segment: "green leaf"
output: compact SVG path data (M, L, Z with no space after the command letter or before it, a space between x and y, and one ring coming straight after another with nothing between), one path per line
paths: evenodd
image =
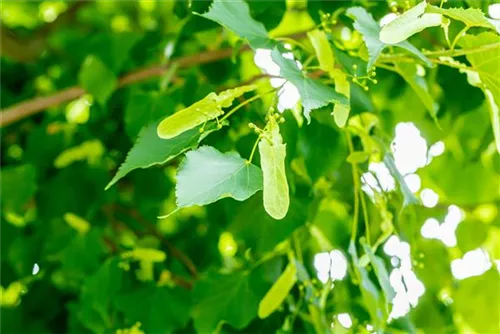
M297 270L294 263L289 263L285 269L285 270L276 281L260 302L259 304L258 313L259 318L263 319L268 317L271 314L278 309L288 295L295 284L297 280Z
M310 123L310 112L315 109L322 107L331 103L341 103L347 105L349 100L344 95L340 94L330 87L316 80L314 80L306 76L298 67L294 60L284 58L280 52L275 48L272 52L272 59L280 68L280 76L292 83L298 89L304 109L304 115Z
M188 152L184 160L178 169L176 191L177 205L179 208L197 205L201 206L209 204L226 197L231 197L239 201L243 201L251 196L256 192L262 189L262 171L256 166L243 159L235 152L225 154L218 151L214 147L204 146L196 150Z
M472 27L480 27L489 28L495 30L495 26L491 23L487 19L482 11L476 8L466 8L468 9L460 8L441 8L434 6L428 5L425 11L427 13L436 13L441 14L450 18L461 21L467 26Z
M276 245L287 239L298 228L306 223L307 217L307 202L302 201L292 197L290 203L290 207L285 218L279 221L274 219L265 212L262 203L262 195L259 193L243 203L235 203L234 213L231 217L231 223L229 229L232 234L245 241L246 246L252 250L256 255L261 255L274 249Z
M478 35L467 35L462 38L459 43L462 47L468 49L479 48L483 46L493 45L493 47L480 52L470 53L466 55L467 59L471 64L474 69L478 73L481 83L476 84L483 89L489 107L494 136L497 150L500 154L500 113L499 109L500 101L500 66L498 66L498 60L500 49L500 36L494 33L488 32L484 32Z
M434 13L426 14L425 11L427 5L426 1L424 1L405 12L383 27L380 32L380 41L390 45L399 43L404 41L415 34L429 27L437 26L441 25L443 15Z
M256 317L260 298L256 291L255 286L254 275L244 272L225 275L211 275L200 281L196 285L193 293L193 297L195 305L192 310L191 315L194 321L194 326L199 333L214 333L224 321L236 329L242 329L248 325L252 319Z
M171 97L166 94L160 94L156 92L139 91L135 90L130 93L124 114L125 129L130 138L135 140L143 127L161 118L165 117L166 112L170 112L175 109L175 104Z
M268 34L263 24L253 19L250 14L249 8L246 2L241 0L228 1L220 0L215 0L212 4L208 12L201 14L196 13L196 14L216 22L230 30L242 38L246 38L253 49L262 48L271 48L274 43L268 36Z
M369 59L367 67L368 70L374 65L376 61L388 44L384 43L379 39L380 29L379 25L365 9L361 7L352 7L347 10L347 15L356 21L354 23L354 28L362 34L369 54ZM427 66L431 67L433 65L428 58L411 44L407 41L403 41L394 45L408 51L424 62Z
M493 268L480 276L467 278L458 283L458 288L452 296L454 303L454 307L468 325L478 333L498 333L500 330L500 276L497 269Z
M420 99L432 117L436 119L437 114L438 110L438 105L430 94L428 86L426 80L422 77L417 74L417 65L409 63L400 63L396 65L396 70L410 86Z
M393 287L390 283L389 276L383 259L375 255L370 247L366 243L362 241L362 245L369 259L376 276L384 294L387 308L392 302L396 294Z
M2 195L1 207L3 212L9 212L20 213L25 211L24 207L28 201L34 194L37 188L36 179L36 169L30 165L20 165L16 166L2 167L0 182L0 187Z
M229 107L235 99L239 97L245 93L256 89L256 85L249 85L227 90L222 92L218 95L212 92L207 95L206 97L190 106L177 112L161 121L157 130L159 137L165 139L171 139L186 131L203 124L223 114L222 108Z
M321 30L316 29L307 33L309 39L315 51L316 56L319 62L321 69L327 72L330 72L334 70L334 57L332 49L326 36L325 32Z
M187 150L196 147L201 140L207 135L214 130L213 125L200 134L200 127L189 130L171 139L165 140L158 137L157 132L159 121L143 128L139 134L136 142L128 154L125 160L114 177L108 184L105 189L108 189L119 180L132 171L139 168L148 168L154 165L162 164L166 163Z
M264 207L267 213L275 219L281 219L285 217L287 213L289 205L289 192L285 169L286 146L283 142L276 119L274 115L270 115L264 138L258 143L263 177L263 197Z
M404 198L404 207L411 204L415 204L419 203L418 199L415 196L411 191L405 181L404 178L399 171L396 166L392 154L387 153L384 158L384 164L388 169L391 174L395 179L399 185L399 186Z
M105 104L107 100L115 89L118 83L117 78L113 72L98 58L90 54L84 61L79 73L79 82L86 91L95 97L98 102L102 104Z
M80 297L77 315L81 323L87 328L95 332L106 332L112 329L112 321L110 314L113 300L122 286L124 271L118 265L118 260L114 257L104 262L97 272L85 280Z
M357 253L356 247L351 240L348 251L351 256L354 263L354 269L359 279L360 288L364 303L371 318L377 328L382 329L385 325L388 315L384 306L383 300L380 295L380 292L376 286L371 280L366 269L359 264L359 259Z
M115 300L115 307L122 312L129 323L132 324L139 322L141 323L141 330L147 333L170 333L177 329L184 328L187 324L189 317L191 300L189 292L178 288L172 288L157 286L154 284L147 284L129 292L121 294ZM141 305L137 306L140 300Z

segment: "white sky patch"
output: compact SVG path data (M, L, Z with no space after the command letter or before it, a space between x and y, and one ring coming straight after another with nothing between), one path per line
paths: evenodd
M32 270L32 274L33 276L38 274L40 270L40 269L39 265L36 263L34 263Z
M337 319L340 324L345 328L348 329L352 327L352 320L349 314L347 313L341 313L337 315Z
M441 141L439 141L435 143L429 148L429 154L431 157L435 157L439 156L443 154L445 149L445 144Z
M395 181L387 168L383 162L373 162L369 164L369 172L364 173L361 177L362 185L362 190L365 191L372 199L374 196L374 190L377 192L387 192L395 190Z
M423 284L416 276L412 269L411 255L410 247L408 243L400 240L397 236L393 235L385 242L383 249L386 254L392 256L391 263L394 266L399 266L391 271L389 278L390 282L396 293L396 295L392 302L393 306L390 316L390 320L398 318L407 314L411 308L416 306L420 297L424 294L425 288Z
M273 87L283 86L278 93L278 110L282 112L287 109L293 109L300 100L299 92L295 86L281 78L271 78L270 82ZM271 50L261 49L257 49L254 56L254 63L264 72L272 76L280 76L280 68L272 59L271 54ZM293 53L287 52L282 54L284 58L290 59L294 60ZM299 68L302 69L302 64L298 61L296 61Z
M421 180L418 174L409 174L404 177L404 178L411 192L415 193L419 191L421 187Z
M422 202L423 205L428 208L432 208L436 206L438 204L439 200L439 195L431 189L427 188L426 188L421 191L420 195Z
M477 276L481 275L487 271L493 266L488 255L484 250L478 248L470 251L465 254L462 259L457 259L452 261L451 266L451 270L454 277L459 280L464 279L470 277Z
M393 152L396 166L400 172L404 175L415 172L419 168L426 166L427 162L427 141L421 136L420 132L413 123L400 123L396 125L395 137L392 144Z
M387 14L383 17L381 19L379 23L380 27L382 27L388 24L398 17L398 15L394 13L390 13L388 14Z
M498 4L493 4L489 5L488 10L488 14L491 18L496 19L500 19L500 3L496 3Z
M431 239L436 239L441 241L448 247L453 247L457 245L456 232L457 227L464 219L464 215L461 209L454 205L448 206L448 212L442 224L440 224L438 220L434 218L428 218L425 222L421 228L421 234L424 238Z
M313 265L317 272L317 276L319 280L323 283L327 282L330 277L333 281L337 280L341 280L346 277L347 271L347 261L344 255L338 250L334 250L330 252L325 252L319 253L314 256L314 261Z

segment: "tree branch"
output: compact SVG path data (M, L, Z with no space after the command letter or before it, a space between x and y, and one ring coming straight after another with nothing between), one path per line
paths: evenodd
M8 125L62 103L70 101L85 94L85 90L78 86L72 86L49 96L36 98L21 102L9 107L0 110L0 128ZM223 50L207 51L194 55L180 57L171 61L170 64L176 63L179 68L185 68L213 62L231 57L234 51L231 47ZM156 65L139 70L126 74L119 79L118 84L119 88L135 83L163 75L167 71L170 66L168 65ZM307 32L301 32L286 36L292 38L303 38ZM240 53L249 49L248 44L238 50Z

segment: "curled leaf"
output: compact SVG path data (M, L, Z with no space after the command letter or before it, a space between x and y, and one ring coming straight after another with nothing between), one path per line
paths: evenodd
M437 26L441 25L443 15L435 13L424 13L427 5L425 1L424 1L404 13L381 29L380 34L380 41L387 44L396 44L406 40L413 35L429 27Z

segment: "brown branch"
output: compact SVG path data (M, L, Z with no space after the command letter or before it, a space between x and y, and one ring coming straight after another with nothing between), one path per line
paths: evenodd
M78 86L73 86L46 97L41 97L28 100L0 110L0 128L8 125L62 103L70 101L83 95L86 91ZM174 60L170 63L176 63L179 68L185 68L208 63L228 58L232 56L234 50L232 48L222 49L223 50L207 51L194 55L180 57ZM119 88L155 77L163 75L169 67L160 65L153 66L132 72L121 77L118 82ZM307 33L303 32L290 35L289 38L303 38ZM242 52L248 50L250 46L245 46L237 51Z

